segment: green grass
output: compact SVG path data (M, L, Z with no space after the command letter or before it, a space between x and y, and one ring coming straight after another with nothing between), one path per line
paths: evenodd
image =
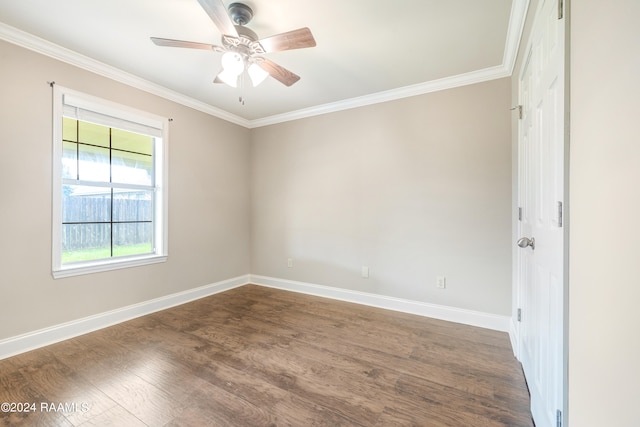
M62 263L66 264L85 261L91 261L111 258L110 248L95 248L83 250L62 252ZM114 247L114 257L132 255L137 255L151 253L152 251L152 247L150 243L143 243L143 244L124 246L118 246Z

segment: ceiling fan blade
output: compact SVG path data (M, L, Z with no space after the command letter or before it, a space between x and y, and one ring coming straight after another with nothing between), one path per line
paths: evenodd
M195 42L178 40L153 37L150 37L151 41L155 44L159 46L176 47L197 49L218 51L224 51L224 47L203 43Z
M304 48L317 46L315 40L309 28L305 27L276 35L259 40L259 42L267 53L272 52Z
M295 74L281 66L267 59L263 58L262 57L262 61L258 62L259 66L270 74L274 78L282 83L287 86L290 86L297 82L301 77Z
M233 22L229 16L226 8L222 0L198 0L199 3L209 16L221 33L228 36L239 37Z

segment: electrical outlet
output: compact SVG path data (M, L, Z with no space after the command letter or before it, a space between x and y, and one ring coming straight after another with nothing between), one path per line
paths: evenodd
M293 268L293 260L292 258L288 258L287 261L287 267L289 268Z
M436 280L436 287L440 289L445 289L446 287L446 280L445 276L438 276Z
M369 276L369 267L365 266L362 266L361 271L361 277L364 278L368 278Z

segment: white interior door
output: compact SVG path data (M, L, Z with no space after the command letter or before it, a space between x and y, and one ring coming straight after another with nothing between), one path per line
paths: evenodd
M523 367L531 395L531 410L537 427L557 426L562 417L563 399L563 271L564 235L562 213L564 198L564 54L565 19L559 19L558 0L543 0L535 19L527 58L520 73L520 102L522 106L519 134L519 166L518 189L521 218L519 222L519 247L517 262L519 284L518 288L521 317L518 355Z

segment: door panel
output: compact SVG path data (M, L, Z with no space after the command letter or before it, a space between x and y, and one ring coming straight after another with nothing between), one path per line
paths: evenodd
M557 19L557 0L546 0L541 4L534 22L528 55L520 75L520 101L523 111L519 132L518 186L519 204L522 209L522 219L519 223L519 237L535 238L535 249L528 247L519 250L517 258L519 300L522 311L518 353L530 389L532 414L538 427L556 426L556 411L563 408L563 268L564 234L558 203L564 203L564 21Z

